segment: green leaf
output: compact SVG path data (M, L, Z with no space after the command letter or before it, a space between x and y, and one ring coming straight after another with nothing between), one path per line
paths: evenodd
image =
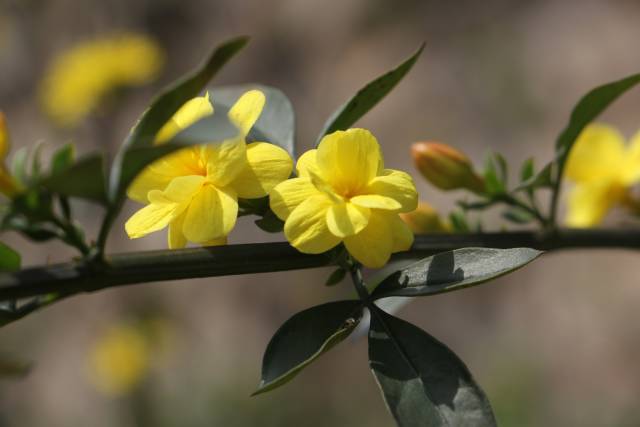
M521 183L514 191L521 191L525 190L530 191L539 188L548 188L552 186L552 177L555 166L555 162L550 162L539 172L527 180Z
M74 161L75 157L75 147L72 143L68 143L56 150L52 157L51 164L51 174L54 175L60 173L72 165Z
M369 83L357 92L355 96L353 97L332 114L325 124L317 139L316 144L326 135L339 130L346 130L369 111L391 91L404 77L411 69L424 49L424 42L415 53L396 68L386 73Z
M535 216L530 212L523 209L517 208L512 208L507 210L502 213L502 217L507 220L516 224L527 224L535 220Z
M265 94L266 100L264 109L247 137L247 142L268 142L284 148L295 159L295 116L292 104L285 94L278 89L268 86L257 84L246 84L248 85L211 87L210 92L213 100L214 110L222 107L223 111L228 111L243 94L250 90L258 90Z
M340 283L345 277L347 273L345 269L341 267L332 272L332 273L327 279L325 283L325 286L334 286Z
M377 299L390 296L419 296L430 295L453 291L480 284L518 269L532 261L543 253L540 251L528 248L499 249L487 248L464 248L436 254L395 272L382 281L372 294L373 299Z
M152 160L154 155L131 154L133 148L147 148L152 146L157 133L171 118L184 103L197 96L220 69L240 50L248 43L248 37L239 37L227 41L216 48L204 63L192 72L176 82L157 97L143 114L123 145L116 158L110 175L109 200L117 207L127 188L140 170L128 169L133 165L141 166L141 159ZM134 161L128 159L131 155L138 156Z
M269 391L282 385L294 378L300 371L324 353L346 338L352 332L359 322L362 316L361 302L356 300L332 302L313 307L298 313L285 322L275 334L268 345L263 358L261 383L253 395Z
M100 153L92 154L80 159L75 163L65 168L53 165L54 172L50 176L45 178L41 181L41 185L54 192L67 196L87 199L106 204L106 185L105 164L104 155ZM59 159L59 165L61 165L64 160Z
M504 180L502 176L502 171L499 173L495 163L494 157L491 153L486 157L485 164L484 178L485 184L485 190L487 194L492 195L497 195L502 194L506 191L506 186Z
M13 272L19 270L21 265L21 258L20 254L5 244L0 241L0 272Z
M416 326L387 314L375 307L372 316L369 338L369 353L370 365L387 405L399 427L447 427L458 426L491 427L497 425L489 402L485 394L475 382L465 364L446 346Z
M534 160L533 158L529 158L523 162L520 173L520 178L521 182L525 182L532 178L534 176L535 172L535 167Z
M28 147L22 147L15 151L11 164L11 168L12 174L20 183L25 184L28 182L27 163L29 155L29 151Z
M464 213L459 211L453 211L448 216L454 232L466 233L470 231L470 227Z
M597 117L601 113L614 101L620 96L640 82L640 73L597 87L592 90L580 99L572 111L569 122L556 141L557 162L559 166L558 175L562 173L566 159L575 141L585 127Z

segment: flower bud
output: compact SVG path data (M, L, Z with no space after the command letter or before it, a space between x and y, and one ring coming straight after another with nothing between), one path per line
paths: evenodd
M428 181L441 190L450 190L462 188L467 189L476 193L482 193L484 190L484 183L482 178L475 172L471 163L467 156L461 152L445 144L434 142L418 142L413 144L411 149L413 158L417 168L420 172Z
M3 194L8 197L13 197L18 191L18 186L15 180L8 171L5 164L7 153L8 155L10 139L4 114L0 111L0 194Z
M449 224L442 220L440 216L436 210L426 202L420 202L418 206L414 211L407 213L401 213L400 215L403 220L415 234L446 233L451 231Z

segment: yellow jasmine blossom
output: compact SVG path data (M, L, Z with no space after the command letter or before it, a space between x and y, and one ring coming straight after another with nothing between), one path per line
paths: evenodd
M273 212L285 222L284 233L289 242L301 252L314 254L324 252L343 242L350 254L363 265L374 268L381 267L388 261L391 253L409 249L414 240L410 228L399 218L399 213L413 211L417 205L417 194L412 178L404 172L385 168L379 145L375 137L366 129L350 129L346 131L338 131L324 137L316 149L308 151L297 162L297 177L278 184L270 194L270 205Z
M629 202L629 189L640 180L640 131L632 138L629 145L625 148L625 139L615 128L601 124L592 124L585 129L578 138L570 153L566 168L566 177L576 184L569 193L568 210L566 220L567 225L581 228L597 226L606 215L608 211L616 205Z
M442 219L437 211L432 206L425 202L420 202L414 211L406 213L401 213L400 216L415 234L421 234L450 233L452 232L451 226L447 221Z
M293 167L293 162L288 153L278 146L264 142L245 143L245 138L261 113L265 103L265 96L261 91L251 90L242 95L227 114L240 130L241 137L220 143L184 148L153 163L140 174L128 190L129 198L148 205L135 213L124 226L130 238L139 238L168 226L168 244L170 248L180 248L191 242L203 245L225 244L227 236L235 225L238 211L238 198L249 199L265 197L276 185L289 177ZM163 143L180 131L206 116L213 114L214 109L207 96L195 98L185 104L159 132L155 143Z
M119 87L141 85L152 81L158 74L164 61L164 53L155 41L143 35L127 33L122 33L85 41L56 57L46 72L41 89L41 100L44 111L60 126L72 127L78 124L82 119L95 110L106 95Z
M128 325L115 325L104 336L100 338L91 351L89 357L89 375L91 381L100 392L113 396L121 396L131 391L143 380L148 373L151 366L151 360L154 353L150 341L141 329Z
M0 111L0 193L10 198L16 195L19 191L19 187L17 183L6 167L6 160L10 147L10 140L5 118L4 114Z

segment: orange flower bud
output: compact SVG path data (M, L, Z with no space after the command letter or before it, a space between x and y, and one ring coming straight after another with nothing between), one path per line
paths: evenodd
M443 233L451 232L450 225L443 221L436 210L426 202L420 202L416 210L408 213L401 213L400 215L403 220L411 229L416 234Z
M425 179L441 190L450 190L464 188L477 193L482 193L484 190L484 183L482 178L474 171L473 166L467 156L461 152L447 145L436 142L418 142L413 144L411 149L413 158L416 166Z

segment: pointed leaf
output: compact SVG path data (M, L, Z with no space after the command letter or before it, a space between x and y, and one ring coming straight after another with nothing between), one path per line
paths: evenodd
M397 67L374 80L369 83L357 92L355 96L353 97L332 114L325 124L317 139L316 144L319 143L323 136L339 130L345 130L350 127L370 110L392 90L404 77L411 69L424 49L423 43L414 54Z
M310 308L295 315L285 322L275 334L268 345L263 358L261 383L254 395L269 391L282 385L292 379L305 367L334 346L346 338L356 327L362 316L361 302L356 300L332 302Z
M369 334L369 352L370 366L383 394L387 406L400 427L448 427L459 426L492 427L497 425L487 397L475 382L464 363L446 346L416 326L387 314L376 308L372 314L371 327Z
M96 153L84 157L67 167L55 166L52 174L41 181L41 185L52 191L66 196L82 198L106 204L106 184L105 165L104 154Z
M569 122L556 141L556 150L559 168L558 174L560 175L563 169L564 164L575 141L585 127L597 117L601 113L614 101L620 96L640 82L640 74L635 74L628 77L598 87L592 90L580 99L572 111Z
M19 270L21 265L21 258L20 254L5 244L0 241L0 272L13 272Z
M382 281L372 294L373 298L377 299L390 296L419 296L430 295L453 291L480 284L518 269L532 261L543 253L540 251L528 248L499 249L485 248L465 248L436 254L395 272Z

